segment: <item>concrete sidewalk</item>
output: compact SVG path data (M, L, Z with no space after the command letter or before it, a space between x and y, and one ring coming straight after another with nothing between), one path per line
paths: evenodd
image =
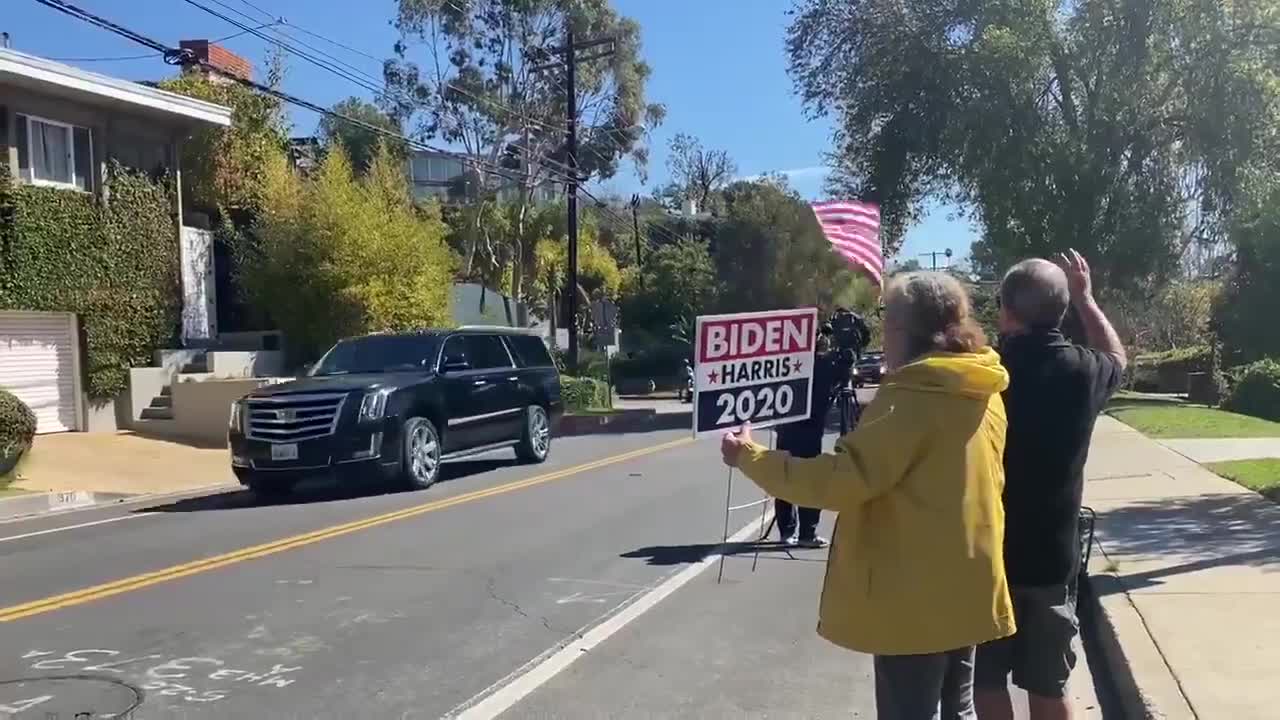
M1198 463L1207 463L1265 458L1280 458L1280 438L1229 438L1227 439L1168 439L1158 441L1163 445Z
M38 436L21 469L22 478L14 486L31 491L90 491L129 495L176 492L236 483L226 450L196 448L178 443L148 438L125 432L115 433L64 433Z
M838 648L819 637L815 631L827 551L787 549L775 543L762 545L758 563L753 547L740 547L726 559L723 582L718 584L715 566L583 657L501 717L506 718L652 718L743 719L875 718L871 657ZM1077 720L1102 720L1102 714L1083 652L1070 688ZM675 565L696 560L694 546L649 547L635 553L653 565ZM1025 694L1014 692L1018 720L1027 719ZM745 487L736 502L750 501L755 489ZM825 512L822 530L829 537L832 515ZM737 516L736 525L752 515L746 511Z
M1099 419L1086 472L1085 502L1098 512L1097 537L1102 553L1095 552L1091 567L1105 625L1113 631L1108 667L1124 695L1129 695L1125 717L1195 718L1199 720L1269 720L1280 716L1280 687L1274 676L1280 657L1280 508L1257 494L1217 476L1177 452L1106 416Z

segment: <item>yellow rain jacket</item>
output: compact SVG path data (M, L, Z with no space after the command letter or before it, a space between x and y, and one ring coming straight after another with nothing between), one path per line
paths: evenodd
M828 641L856 651L886 655L935 653L1011 636L1016 629L1002 558L1004 519L1002 500L1006 417L1000 394L1010 382L997 354L988 348L974 354L931 353L887 376L855 430L839 439L835 453L804 460L754 444L739 455L738 467L769 494L800 506L839 511L822 594L818 632Z

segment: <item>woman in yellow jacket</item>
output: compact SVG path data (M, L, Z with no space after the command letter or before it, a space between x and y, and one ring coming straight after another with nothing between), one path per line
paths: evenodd
M752 443L749 427L726 436L721 447L726 464L737 467L769 494L797 505L839 511L826 569L818 632L836 645L874 655L877 712L880 720L925 720L974 718L972 683L975 645L1014 634L1014 617L1003 566L1003 453L1007 423L1000 395L1009 378L972 316L967 292L952 276L936 273L913 273L893 279L885 292L884 337L887 375L855 430L839 439L834 453L804 460Z

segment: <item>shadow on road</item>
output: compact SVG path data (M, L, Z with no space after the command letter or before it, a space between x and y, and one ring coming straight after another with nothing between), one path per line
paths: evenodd
M676 412L655 413L651 411L635 410L620 410L610 416L584 416L562 419L555 428L555 437L579 437L591 435L626 435L661 432L673 430L688 430L692 425L692 408Z
M381 494L392 494L409 491L370 480L368 484L344 485L321 479L301 482L289 495L282 497L263 498L246 489L184 499L167 504L139 509L134 512L164 512L175 513L238 509L271 506L302 505L347 500ZM515 460L482 459L476 460L446 462L442 469L439 484L488 472L516 464Z
M1097 536L1108 556L1118 562L1123 582L1129 591L1161 585L1163 578L1216 567L1233 566L1259 567L1267 571L1280 571L1280 537L1274 530L1280 512L1265 500L1253 495L1223 495L1214 494L1141 502L1098 514ZM1162 556L1176 559L1176 564L1140 572L1125 572L1126 560L1134 555L1149 558Z
M631 559L645 559L648 566L669 566L693 564L702 560L718 547L720 543L705 543L667 546L650 546L623 553L620 557ZM763 541L733 544L723 554L728 557L743 555L754 555L759 552L760 559L825 562L825 554L820 556L814 554L818 551L788 546L776 541Z

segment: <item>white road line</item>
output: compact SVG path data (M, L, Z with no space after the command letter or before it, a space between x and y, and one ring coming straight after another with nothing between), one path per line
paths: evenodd
M552 654L537 658L444 716L458 720L492 720L515 705L577 660L706 570L733 545L754 537L758 531L758 521L753 520L695 564L684 569L629 603L624 603L616 613ZM773 517L769 512L766 522Z
M243 490L243 486L235 483L223 483L198 488L160 493L139 495L125 499L79 507L21 516L0 520L0 525L15 524L38 519L111 508L125 507L187 496L198 497L210 496L227 492Z
M59 527L17 535L4 537L0 537L0 542L5 542L70 530L80 528L105 524L155 515L160 513L146 512L140 512L106 519Z

